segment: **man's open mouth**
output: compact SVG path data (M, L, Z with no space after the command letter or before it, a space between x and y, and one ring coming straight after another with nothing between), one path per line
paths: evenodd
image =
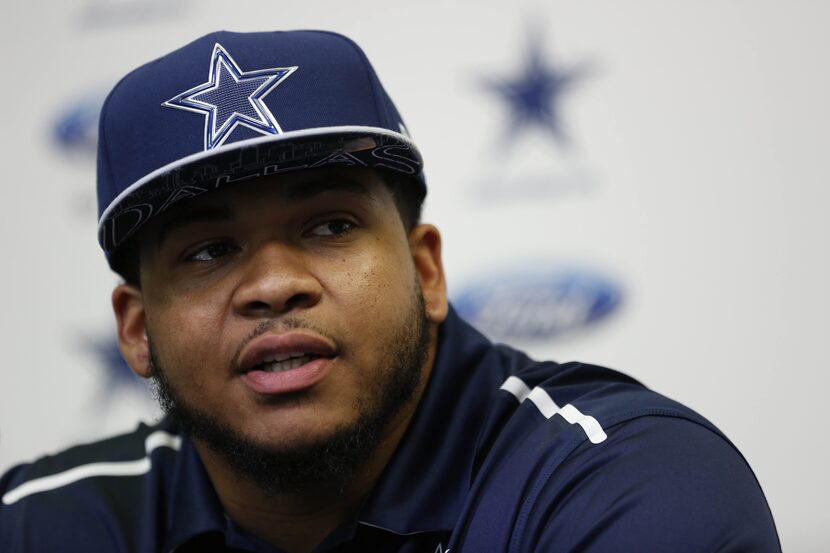
M281 372L295 369L323 356L307 353L292 353L280 354L267 357L251 369L267 372Z

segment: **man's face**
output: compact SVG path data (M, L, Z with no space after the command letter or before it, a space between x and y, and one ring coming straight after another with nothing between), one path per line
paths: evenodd
M122 343L132 367L145 376L162 376L163 394L197 419L204 419L249 443L275 453L309 450L367 424L380 425L378 439L410 417L424 379L428 324L440 322L446 310L442 272L436 285L433 271L440 270L440 246L430 246L437 236L423 240L421 226L409 236L403 226L391 195L376 172L349 169L291 173L266 181L235 185L186 202L150 223L141 235L141 290L115 292L114 299ZM135 337L146 330L146 351Z

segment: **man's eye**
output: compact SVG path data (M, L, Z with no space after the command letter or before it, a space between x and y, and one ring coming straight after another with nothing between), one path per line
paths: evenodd
M335 219L337 220L326 221L311 228L309 234L313 236L341 236L355 229L357 225L351 221L344 219Z
M238 250L238 247L229 242L217 242L208 244L189 254L186 258L188 261L207 262L212 261L218 258Z

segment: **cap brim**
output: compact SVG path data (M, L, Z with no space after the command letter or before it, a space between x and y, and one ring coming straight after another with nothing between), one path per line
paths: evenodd
M405 135L381 128L356 126L344 126L308 129L230 143L215 149L197 153L169 164L141 178L118 195L103 212L98 225L98 238L101 246L107 254L111 254L149 220L179 202L237 182L292 171L332 166L364 167L395 172L414 177L419 186L424 187L421 155L414 143Z

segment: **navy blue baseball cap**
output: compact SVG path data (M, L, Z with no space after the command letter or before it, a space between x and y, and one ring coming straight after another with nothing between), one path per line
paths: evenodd
M366 167L411 176L412 185L425 189L421 155L411 139L397 110L361 49L351 40L335 33L316 31L237 33L223 31L209 34L129 73L115 86L103 105L99 125L97 184L99 212L98 241L112 263L112 254L150 219L179 202L233 183L284 172L330 166Z

